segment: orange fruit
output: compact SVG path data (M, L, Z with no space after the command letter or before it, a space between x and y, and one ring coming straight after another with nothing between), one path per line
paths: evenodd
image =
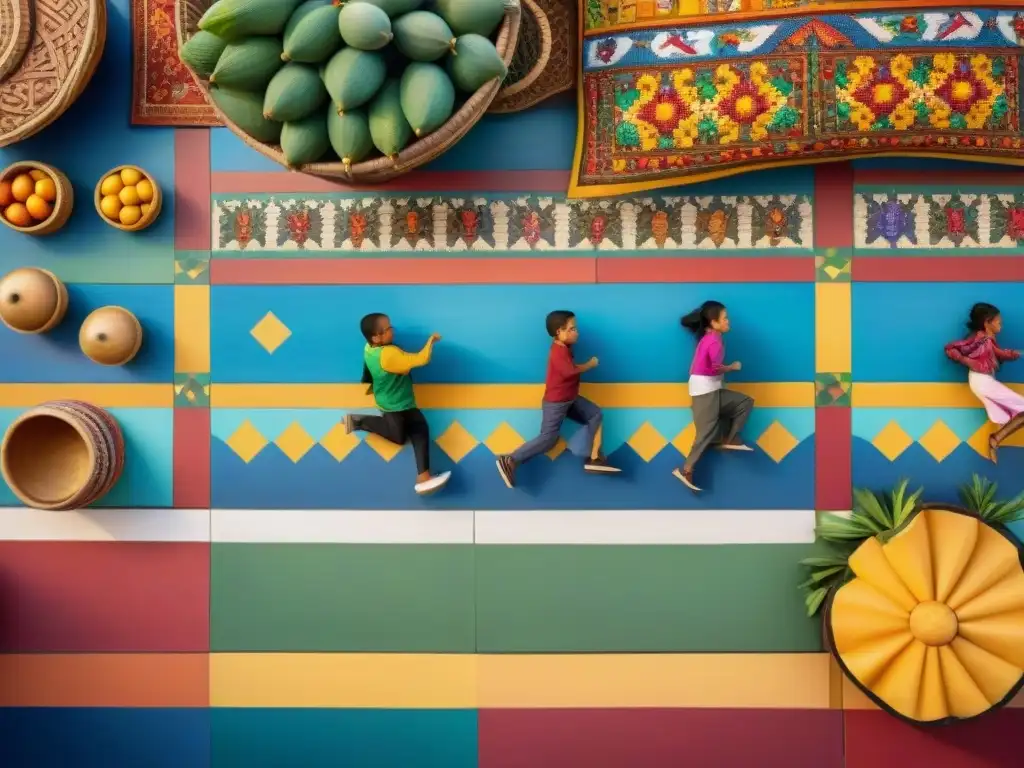
M116 194L105 195L101 200L100 205L101 212L109 219L116 221L122 208L121 202Z
M119 175L113 174L103 179L100 188L100 194L103 196L116 195L120 192L124 185Z
M134 205L123 207L119 214L120 223L126 226L131 226L138 223L142 217L142 213L139 207Z
M119 198L123 205L128 206L137 206L141 202L139 195L135 186L130 185L122 188L118 195Z
M35 183L28 173L17 175L12 183L11 189L14 199L19 202L24 202L34 193Z
M140 206L143 217L147 217L152 207L151 203L144 203Z
M15 201L12 193L12 186L10 181L2 181L0 184L0 208L5 208Z
M35 181L34 194L40 197L45 201L50 202L54 202L57 194L56 186L53 179L47 177Z
M52 213L52 205L39 195L33 194L25 201L25 207L32 218L38 221L45 221Z
M15 202L8 206L4 211L4 217L12 224L19 227L28 227L34 223L31 216L25 206L19 202Z
M29 171L29 174L33 181L38 181L47 178L47 174L41 170L34 169Z
M141 172L134 168L129 167L121 170L120 175L122 181L125 186L133 186L143 179Z
M154 192L152 182L147 179L141 179L135 186L137 192L140 200L145 203L153 202Z

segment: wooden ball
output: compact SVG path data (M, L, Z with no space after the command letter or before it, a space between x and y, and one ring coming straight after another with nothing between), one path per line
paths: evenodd
M134 358L142 343L143 333L141 325L137 319L130 311L118 306L107 306L95 310L85 319L80 329L79 342L83 353L93 361L101 365L116 366L125 364Z
M0 282L0 317L5 325L18 332L32 334L48 331L60 322L67 308L67 294L63 284L51 273L46 270L32 267L23 267L8 273Z

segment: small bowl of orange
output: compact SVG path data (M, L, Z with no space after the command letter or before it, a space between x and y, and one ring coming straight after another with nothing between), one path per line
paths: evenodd
M124 165L115 168L105 174L97 185L95 191L95 206L102 219L111 226L129 232L140 231L150 226L159 215L162 204L162 194L159 186L151 176L139 167L130 165Z
M20 161L9 166L0 173L0 221L12 229L25 234L40 235L52 234L62 228L70 216L73 206L73 189L67 177L54 167L35 161Z

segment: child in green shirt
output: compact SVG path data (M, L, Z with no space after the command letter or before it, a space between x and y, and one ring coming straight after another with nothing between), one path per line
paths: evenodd
M442 488L450 478L450 471L432 476L429 466L430 433L426 419L417 407L410 373L412 369L424 366L430 362L434 344L442 338L434 333L418 353L408 353L393 344L394 331L386 314L372 313L361 319L361 331L367 341L364 351L363 383L368 384L381 415L377 416L346 414L344 421L346 432L361 431L372 433L401 446L408 439L413 447L417 471L415 490L417 494L428 495Z

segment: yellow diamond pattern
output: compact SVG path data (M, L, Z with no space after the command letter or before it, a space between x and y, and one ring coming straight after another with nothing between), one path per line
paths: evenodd
M245 420L238 428L225 442L245 463L249 463L268 443L267 439L259 432L249 420Z
M773 421L765 431L757 440L758 446L771 458L778 463L798 445L799 441L778 421Z
M961 442L960 438L940 419L917 441L936 461L941 462L951 454Z
M478 440L463 427L458 421L454 421L435 441L440 448L456 463L460 461L474 449L479 444Z
M895 460L901 454L913 443L913 440L895 421L891 421L872 439L872 445L891 461Z
M273 354L291 335L290 329L275 316L272 312L268 312L249 332L254 338L269 354Z
M560 437L554 446L545 454L549 459L554 460L558 458L568 447L566 441Z
M292 422L273 442L295 464L317 443L298 422Z
M688 426L681 431L672 441L672 445L682 454L688 456L695 440L696 432L695 425L691 422Z
M650 462L669 442L659 431L648 422L644 422L631 437L627 440L627 444L646 462Z
M375 434L367 434L365 441L377 454L387 462L389 462L402 450L404 446L393 443Z
M327 432L320 441L321 446L337 461L340 462L360 443L359 438L353 434L346 434L343 423L338 423Z
M522 445L525 441L523 437L513 428L506 422L502 422L487 438L484 442L485 446L495 455L504 455L512 452Z
M989 454L989 438L995 430L995 426L990 422L985 422L981 427L966 440L967 445L977 452L981 456L988 458Z

